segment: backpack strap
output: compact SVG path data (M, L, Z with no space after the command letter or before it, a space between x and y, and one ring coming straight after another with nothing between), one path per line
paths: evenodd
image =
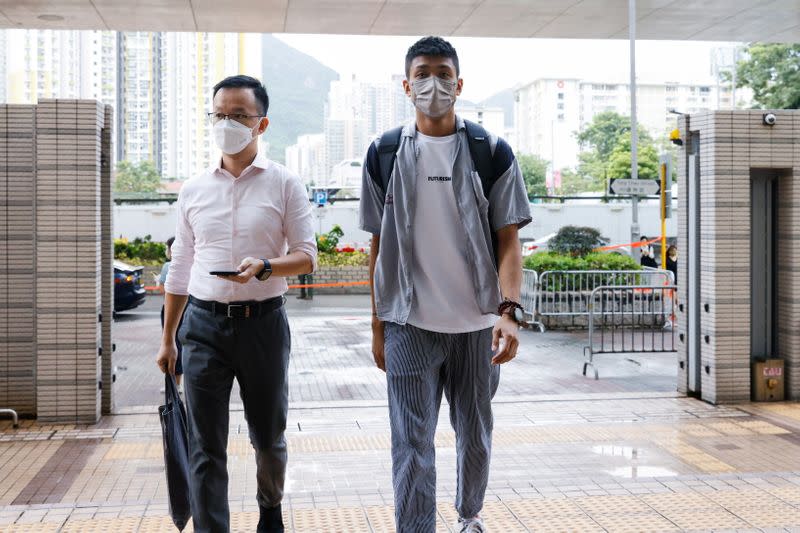
M488 201L492 187L503 172L497 169L495 163L488 134L482 126L476 123L464 119L470 153L474 166L479 175L481 182L484 196ZM498 267L497 257L498 253L498 242L496 232L491 232L493 258L496 270ZM492 216L492 210L490 204L489 211L489 219L491 222Z
M499 177L494 166L493 156L488 134L482 126L476 123L464 119L465 127L467 134L470 153L475 168L479 175L481 180L484 196L488 199L492 187Z
M387 131L382 134L377 151L377 160L378 172L373 173L371 177L384 193L385 196L388 191L388 187L396 158L397 151L399 147L403 129L404 127L400 126Z

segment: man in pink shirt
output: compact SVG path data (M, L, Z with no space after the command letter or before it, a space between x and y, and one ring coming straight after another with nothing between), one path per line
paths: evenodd
M290 333L284 305L288 276L311 273L315 267L317 250L307 192L298 178L282 166L258 154L257 139L269 127L267 91L259 81L246 75L226 78L214 87L213 111L209 113L214 138L222 153L221 162L184 184L178 199L178 219L170 269L165 284L165 321L157 363L163 372L174 373L177 359L175 335L183 313L178 339L184 345L182 354L188 422L192 513L195 532L229 532L227 450L230 394L234 377L238 381L257 465L257 498L260 510L259 533L284 532L281 509L287 458L285 432L288 403L287 369L290 350Z

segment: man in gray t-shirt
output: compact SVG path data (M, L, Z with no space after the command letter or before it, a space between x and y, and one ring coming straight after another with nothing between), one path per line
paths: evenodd
M398 532L434 532L436 527L435 466L434 438L442 392L449 398L451 422L456 433L458 476L455 506L460 518L455 531L470 533L486 531L480 514L488 481L493 420L491 402L499 382L499 365L512 360L517 353L522 269L518 229L532 220L521 171L507 142L488 134L495 180L487 190L472 158L465 122L454 114L454 103L462 88L456 52L446 40L429 36L412 45L406 57L406 92L416 106L416 120L402 129L389 182L382 184L380 139L371 144L365 161L360 206L360 227L373 234L370 258L373 305L373 354L378 367L386 371L390 414L396 527Z

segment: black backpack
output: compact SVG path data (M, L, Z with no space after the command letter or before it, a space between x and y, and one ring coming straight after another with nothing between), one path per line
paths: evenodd
M480 177L484 196L488 200L493 185L506 169L496 169L496 161L493 156L488 134L482 126L476 123L465 120L464 122L468 140L468 144L471 158ZM401 138L403 126L386 131L381 137L377 152L377 163L380 171L372 174L372 179L385 195L387 192ZM495 232L492 232L492 247L495 260L495 266L497 266L497 241ZM491 222L491 206L489 207L489 219Z

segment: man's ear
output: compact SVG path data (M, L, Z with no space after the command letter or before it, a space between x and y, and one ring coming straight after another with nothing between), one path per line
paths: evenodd
M456 96L460 96L461 93L463 88L463 80L462 78L458 78L456 88L456 93L455 91Z
M260 122L259 125L259 130L258 128L259 135L264 133L267 129L269 125L270 121L267 117L263 117Z
M411 92L412 92L410 83L406 80L404 78L403 82L402 82L405 94L409 97L411 97Z

